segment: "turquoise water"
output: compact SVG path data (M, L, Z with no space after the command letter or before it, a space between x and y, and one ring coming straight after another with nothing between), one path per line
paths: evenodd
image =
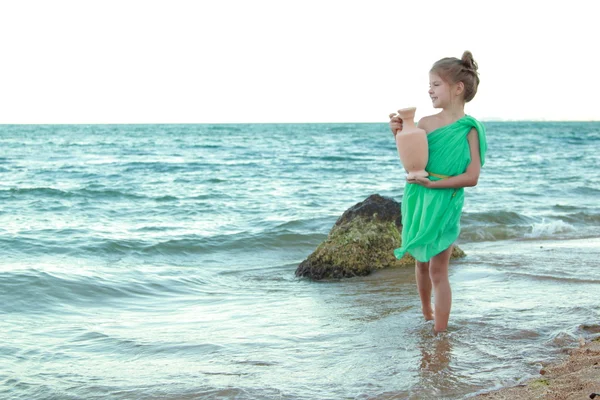
M431 336L431 325L422 321L412 269L382 271L368 277L318 283L294 277L295 267L315 249L343 211L374 193L400 200L405 178L387 124L141 125L0 126L0 364L0 397L14 399L211 399L460 398L537 374L541 362L562 356L561 350L590 335L600 316L597 305L600 228L600 168L600 123L487 122L489 155L477 188L468 188L459 244L469 256L450 265L454 302L448 335Z

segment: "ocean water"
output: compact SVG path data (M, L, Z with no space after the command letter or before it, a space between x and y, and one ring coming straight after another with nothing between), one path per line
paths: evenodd
M487 122L489 153L477 188L467 188L459 245L468 255L450 265L453 305L448 334L433 336L431 323L422 321L413 268L383 270L363 278L318 282L294 277L295 268L320 244L343 211L375 193L401 200L405 178L387 124L134 125L0 126L0 399L461 399L538 374L541 364L564 356L564 349L598 333L600 273L600 122Z

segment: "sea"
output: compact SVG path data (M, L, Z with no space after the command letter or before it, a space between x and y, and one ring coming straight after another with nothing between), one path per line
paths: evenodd
M448 332L435 336L432 323L423 320L412 267L379 270L369 276L337 280L313 281L295 276L296 267L323 241L342 212L375 193L401 201L406 178L387 123L115 125L0 125L0 399L170 399L464 399L537 376L544 364L565 358L567 350L600 334L600 122L485 122L489 149L477 187L467 188L458 244L467 256L451 262L449 270L453 301Z

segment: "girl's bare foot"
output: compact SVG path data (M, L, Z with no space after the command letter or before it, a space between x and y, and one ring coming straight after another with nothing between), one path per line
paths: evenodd
M432 308L430 307L425 308L425 306L422 311L426 321L429 321L434 320L434 313Z

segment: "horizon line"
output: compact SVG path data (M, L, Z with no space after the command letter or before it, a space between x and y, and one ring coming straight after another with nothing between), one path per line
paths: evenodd
M54 125L58 126L63 125L245 125L265 125L269 124L276 125L282 125L287 124L291 125L306 124L387 124L388 121L317 121L291 122L279 122L275 121L261 122L245 122L240 122L100 122L52 123L35 122L31 123L8 123L0 122L0 127L5 126L29 126ZM600 122L600 119L578 120L562 120L540 119L515 119L487 118L480 118L479 121L484 122L575 122Z

